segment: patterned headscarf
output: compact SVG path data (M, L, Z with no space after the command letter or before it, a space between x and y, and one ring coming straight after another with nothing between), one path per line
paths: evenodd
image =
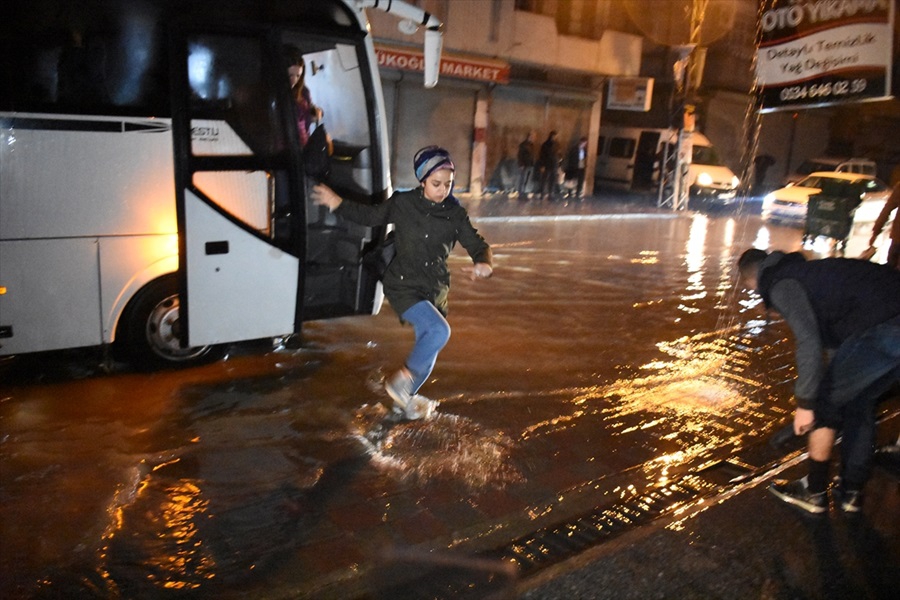
M414 157L414 167L417 180L421 182L434 172L441 169L448 169L455 172L455 168L448 151L438 146L429 146L419 150Z

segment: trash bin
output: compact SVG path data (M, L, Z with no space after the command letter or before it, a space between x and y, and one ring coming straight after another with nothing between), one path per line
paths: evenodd
M862 196L866 192L864 183L848 181L836 181L825 184L820 193L809 196L804 238L814 238L818 236L824 236L837 240L842 248L850 233L855 209L860 205Z

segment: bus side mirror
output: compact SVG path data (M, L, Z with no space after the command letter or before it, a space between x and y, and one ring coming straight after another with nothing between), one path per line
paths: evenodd
M400 19L412 22L412 25L401 22L401 31L410 32L415 31L414 26L416 22L425 27L424 44L424 84L426 88L432 88L437 84L440 70L440 60L442 49L442 23L433 15L419 7L403 0L391 0L387 2L381 2L381 0L356 0L357 8L361 10L365 8L376 8L385 12L394 14Z
M424 38L424 85L427 89L435 87L439 79L441 55L442 51L442 36L441 25L427 27Z

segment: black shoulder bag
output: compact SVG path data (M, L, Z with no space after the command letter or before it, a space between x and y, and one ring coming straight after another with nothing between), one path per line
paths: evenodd
M364 260L364 264L368 269L374 273L378 280L383 280L385 274L396 255L394 232L392 229L378 245L365 255Z
M315 128L309 137L306 145L303 149L303 161L305 174L309 177L320 182L325 181L330 174L331 163L330 160L330 146L329 138L324 126L320 123Z

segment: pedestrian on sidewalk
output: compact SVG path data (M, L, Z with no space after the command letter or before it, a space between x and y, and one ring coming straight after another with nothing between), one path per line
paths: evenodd
M840 475L835 491L835 502L847 513L861 511L863 489L869 477L875 439L877 402L900 378L900 272L886 266L859 260L835 258L808 261L799 253L768 252L750 248L738 260L741 282L761 295L766 307L779 311L794 335L797 376L794 393L796 404L793 426L795 435L808 434L808 474L800 480L773 483L769 489L779 499L811 513L825 513L828 509L829 462L837 433L842 432Z
M558 177L558 173L560 165L560 147L557 137L557 130L552 130L548 135L547 139L541 144L539 155L540 181L540 186L539 193L542 198L551 198L556 195Z
M530 188L532 183L532 177L535 161L535 154L533 138L533 134L530 130L525 139L519 144L517 158L518 172L517 191L519 199L524 199Z
M586 137L582 136L575 145L573 145L569 152L566 169L566 179L575 180L575 186L574 193L577 198L583 198L586 168L587 154L587 147L588 141Z
M409 191L395 192L385 203L369 205L343 199L324 184L315 185L312 193L313 203L326 206L335 215L366 226L394 225L396 255L387 268L383 278L384 294L403 323L411 323L414 329L415 343L403 366L385 382L385 390L393 401L393 410L408 419L426 418L434 407L430 400L418 395L418 391L432 372L438 355L449 340L451 330L446 319L450 286L450 272L447 265L449 254L457 242L465 248L473 262L473 266L465 269L473 280L492 277L492 249L470 222L467 211L452 194L455 168L448 151L436 145L419 149L414 158L415 175L421 186Z

